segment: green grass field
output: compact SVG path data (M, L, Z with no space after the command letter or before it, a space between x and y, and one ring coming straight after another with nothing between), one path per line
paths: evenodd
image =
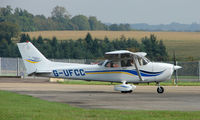
M4 91L0 91L0 120L200 120L200 111L153 111L139 110L141 111L133 110L122 110L100 109L86 109L75 107L65 104L53 102L50 102L29 96L25 95L21 95L14 93Z
M177 59L181 59L182 60L186 59L187 60L191 60L193 59L198 60L200 59L200 55L198 51L200 51L200 32L156 32L138 31L39 31L35 32L24 32L30 35L30 37L36 37L36 38L40 35L45 38L50 38L51 40L53 36L57 37L60 40L67 40L69 39L76 40L79 38L85 38L85 37L88 32L90 32L93 38L97 38L104 39L105 35L106 36L111 40L118 38L118 39L123 35L127 38L133 38L137 39L140 43L142 37L149 36L151 35L149 34L153 34L157 36L158 40L163 40L164 44L166 45L167 49L168 52L171 57L173 56L173 51L177 51L176 52Z

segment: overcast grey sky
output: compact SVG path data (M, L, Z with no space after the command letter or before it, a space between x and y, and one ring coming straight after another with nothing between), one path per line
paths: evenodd
M0 0L0 7L4 7L9 4L13 8L19 7L27 10L31 13L36 14L43 14L46 16L50 16L53 8L58 5L65 7L72 16L76 15L81 14L88 16L95 16L103 22L108 23L137 23L160 24L168 24L172 22L176 22L188 24L195 22L200 24L200 0Z

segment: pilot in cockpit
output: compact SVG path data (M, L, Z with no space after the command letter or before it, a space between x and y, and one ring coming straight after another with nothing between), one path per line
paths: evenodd
M129 60L121 60L121 67L129 67L134 65L134 61L131 59L127 59Z
M118 62L110 61L108 61L105 66L106 67L112 67L110 68L115 67L119 67Z
M127 59L127 66L126 64L127 67L132 66L133 66L134 62L133 64L133 60L129 59L128 61Z

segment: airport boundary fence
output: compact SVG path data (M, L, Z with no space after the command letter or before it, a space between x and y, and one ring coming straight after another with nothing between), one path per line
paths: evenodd
M10 58L0 57L0 76L20 76L26 78L27 76L25 67L23 62L21 58ZM179 61L178 60L177 65L182 66L182 69L180 69L177 71L177 75L178 81L191 81L200 82L200 61L196 61L186 62ZM102 60L86 59L52 59L52 61L62 62L71 63L77 63L92 64L96 64ZM172 79L174 79L174 75L173 74ZM168 62L171 63L173 62Z

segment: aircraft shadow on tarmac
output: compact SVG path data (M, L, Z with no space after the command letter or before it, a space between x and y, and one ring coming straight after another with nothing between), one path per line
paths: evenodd
M116 92L112 91L114 92L110 91L16 91L18 92L23 94L23 93L38 94L60 94L75 93L81 93L82 94L87 93L85 94L91 93L100 94L104 93L111 94L120 94L118 93L122 94L120 92Z
M124 93L113 91L15 91L22 94L28 94L26 93L31 94L50 94L48 95L55 94L115 94L128 95L130 94L135 95L133 94L138 95L148 95L146 96L153 95L164 96L170 93L160 94L158 94L155 92L154 91L150 92L141 92L141 91L130 93Z

